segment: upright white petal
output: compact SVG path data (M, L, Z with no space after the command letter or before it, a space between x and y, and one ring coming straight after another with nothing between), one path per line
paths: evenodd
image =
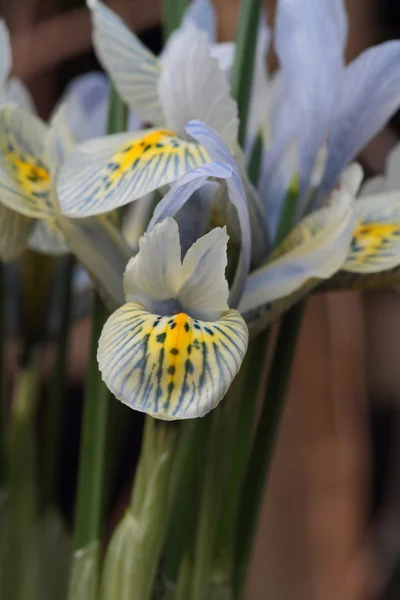
M89 0L88 4L92 11L93 25L93 42L97 56L121 96L133 111L137 111L144 120L156 125L166 125L157 89L161 69L159 61L129 29L117 15L100 1L94 0Z
M9 32L4 20L2 18L0 21L0 85L4 85L10 72L11 68L12 61L11 50L11 46Z
M33 99L27 87L23 82L16 78L10 78L6 86L8 101L16 104L21 108L33 114L37 111L34 104Z
M194 119L199 119L216 131L228 146L235 142L237 137L238 125L237 107L230 95L228 83L216 60L211 57L210 48L206 34L195 27L189 25L182 30L178 30L175 35L162 59L162 72L159 84L159 92L168 127L184 136L186 123Z
M124 287L126 301L134 301L147 304L147 299L158 302L176 298L181 282L181 250L178 226L174 219L168 218L155 226L152 231L143 235L139 241L139 253L129 261L124 277Z
M183 307L189 309L191 316L204 320L213 321L219 318L221 314L229 309L228 303L229 291L228 283L225 277L225 271L227 264L227 245L229 238L226 232L226 228L216 228L196 241L188 251L182 263L182 283L178 295Z

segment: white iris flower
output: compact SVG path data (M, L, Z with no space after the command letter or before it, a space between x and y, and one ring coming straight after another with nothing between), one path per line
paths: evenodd
M229 287L224 275L227 262L226 250L228 238L225 229L216 228L195 242L182 261L178 225L172 218L166 218L141 238L139 253L128 263L124 278L126 303L111 316L105 325L99 341L98 360L104 381L116 397L131 407L163 419L183 419L203 416L218 404L225 394L239 369L247 347L248 336L247 327L239 312L228 308Z

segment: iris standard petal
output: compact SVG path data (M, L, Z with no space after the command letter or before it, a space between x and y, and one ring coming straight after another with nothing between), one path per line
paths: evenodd
M158 93L158 86L161 69L160 61L152 54L114 12L98 0L89 0L88 4L92 11L93 27L93 42L95 50L100 62L113 82L118 92L132 110L136 111L144 120L156 125L165 126L165 120Z
M229 302L230 306L237 306L242 294L247 276L249 271L251 259L251 238L250 219L245 190L239 174L237 166L232 155L227 147L215 131L200 121L191 121L186 128L187 132L205 148L213 160L229 165L232 169L232 175L227 180L230 201L237 211L241 234L241 247L239 261L232 287Z
M28 89L19 79L15 78L10 78L7 83L6 86L7 101L15 104L19 107L35 115L36 110L33 99Z
M124 285L125 297L127 301L141 301L143 296L156 302L160 302L176 297L181 283L181 250L178 226L174 219L168 218L155 226L153 230L142 236L139 241L139 253L128 262L124 277Z
M147 231L151 231L156 224L162 221L167 217L174 217L196 191L202 187L209 177L213 177L221 179L228 179L232 174L232 168L227 165L215 163L207 163L189 171L174 183L169 191L157 205Z
M33 224L33 220L10 209L0 203L0 259L5 262L11 261L16 259L20 256L27 246L28 242L28 238Z
M0 18L0 86L5 84L6 81L11 69L12 60L11 51L11 46L9 32L4 20Z
M189 309L192 316L203 320L214 321L229 309L228 305L229 289L228 283L225 277L225 272L227 265L227 245L229 238L226 232L226 228L215 228L196 241L187 252L182 264L182 282L178 294L178 298L184 308Z
M343 0L301 0L281 0L278 4L276 26L276 49L284 79L286 93L290 101L295 120L299 147L300 177L300 196L306 192L317 155L327 135L337 100L341 75L344 65L344 48L347 30L346 16Z
M313 212L302 220L283 241L272 254L267 264L253 272L248 279L243 297L239 305L239 309L243 315L275 300L289 295L314 278L316 284L318 280L328 278L341 268L346 258L355 224L352 198L345 189L333 193L331 205Z
M381 194L359 199L355 205L355 211L357 222L348 255L342 270L354 273L376 273L394 268L400 264L400 192L388 192Z
M400 103L400 41L389 41L366 50L344 70L341 93L331 126L330 134L328 142L328 156L324 178L321 187L320 195L324 196L333 188L343 169L387 122L398 108Z
M0 201L11 209L29 217L40 218L51 215L51 207L49 201L50 176L48 166L43 162L44 144L45 137L48 130L46 125L36 117L15 106L9 106L0 109Z
M69 216L78 217L104 213L124 205L143 196L149 192L174 181L191 169L209 160L206 152L201 146L184 140L167 131L150 130L136 134L126 133L90 140L79 145L61 168L58 183L58 192L63 213Z
M132 408L165 420L201 417L217 406L225 394L239 369L246 351L248 338L247 326L238 312L231 309L216 322L204 322L194 319L183 313L164 317L149 313L139 304L127 303L110 316L104 327L99 340L98 361L104 382L117 398Z
M194 25L188 25L182 29L176 31L162 59L162 70L159 86L159 93L168 127L180 135L184 135L186 124L193 119L199 119L217 132L226 144L230 145L236 141L238 129L238 118L236 102L231 97L227 80L216 59L211 57L211 50L207 38L207 34L199 30Z

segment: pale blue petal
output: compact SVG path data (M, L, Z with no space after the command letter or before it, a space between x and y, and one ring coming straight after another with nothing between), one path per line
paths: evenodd
M345 190L333 192L330 206L317 210L301 221L283 241L274 252L266 265L256 270L249 276L243 297L239 305L239 309L244 315L277 299L288 296L311 281L328 278L341 268L346 258L355 224L352 196Z
M192 168L209 160L206 152L200 146L177 137L169 132L152 130L112 135L102 138L96 138L80 144L61 168L58 180L58 192L63 213L73 217L78 217L104 213L129 203L164 185L171 183L183 175Z
M88 5L92 9L93 29L93 42L96 53L102 65L113 82L118 92L132 110L136 111L145 120L156 125L165 125L165 120L158 93L158 87L161 68L160 62L129 29L117 15L100 1L92 0Z
M0 259L5 262L11 261L17 259L27 247L29 235L34 222L33 220L10 209L0 203Z
M216 42L217 36L217 17L215 8L213 4L212 0L192 0L189 4L186 10L183 18L182 27L184 27L189 23L193 23L198 29L207 33L210 43Z
M328 144L328 157L325 174L321 187L321 196L325 196L335 185L343 169L363 148L374 135L379 132L398 108L400 104L400 41L390 41L369 49L364 52L348 66L344 72L342 90L332 123Z
M10 36L9 35L8 29L4 20L0 18L0 86L4 85L10 72L12 62Z
M226 393L240 367L247 348L248 334L246 325L238 312L231 309L217 322L205 322L193 319L184 313L162 317L148 312L140 305L132 302L124 305L107 320L100 337L97 357L104 382L117 398L130 407L160 419L168 420L201 417L217 406Z
M184 256L192 244L206 232L211 223L213 206L215 203L216 196L221 187L218 181L205 181L200 188L193 193L191 202L184 205L174 216L179 226L182 255Z
M294 115L299 146L300 170L300 195L306 192L317 155L327 135L337 101L341 74L344 66L344 50L347 28L344 4L342 0L279 0L276 24L276 50L283 73L286 93L291 103L291 109Z
M107 78L103 73L97 72L91 72L75 78L69 83L62 97L67 100L75 97L80 109L77 115L73 113L70 116L70 126L78 143L86 139L104 135L106 131L107 116L109 93L109 86ZM82 123L82 115L85 119Z
M178 226L175 220L169 217L156 225L151 231L144 234L139 241L139 253L129 261L124 277L124 285L125 297L127 302L133 301L143 303L149 310L150 306L146 300L158 302L176 298L181 284L181 250Z
M231 98L228 82L217 61L211 57L211 50L205 33L200 31L193 26L188 26L183 29L176 31L167 48L162 58L162 71L159 86L159 92L166 120L167 126L180 135L184 135L186 124L193 119L198 119L214 129L227 144L231 145L236 142L238 129L238 118L236 102Z
M229 291L228 283L225 277L225 272L227 265L227 245L229 238L226 232L226 228L215 228L196 241L187 252L182 264L182 283L178 293L178 297L184 309L188 311L192 317L208 321L216 321L225 312L229 309L228 303Z
M147 231L151 231L156 224L162 221L167 217L174 217L182 208L190 198L194 192L202 187L209 177L215 177L221 179L226 179L230 177L232 173L232 169L227 165L215 163L207 163L199 167L190 171L176 181L169 191L157 205Z
M186 126L187 132L205 148L213 160L229 165L232 169L232 175L227 180L230 201L236 209L241 231L241 245L240 256L238 266L232 286L229 304L233 307L237 305L243 292L246 279L249 271L251 259L251 234L249 214L245 190L239 174L237 166L228 148L219 137L217 133L199 121L193 121Z

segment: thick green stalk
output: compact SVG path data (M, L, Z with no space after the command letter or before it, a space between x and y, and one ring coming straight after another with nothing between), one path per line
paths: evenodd
M213 576L215 589L213 593L216 599L218 595L218 589L222 591L232 585L232 575L240 496L242 489L251 447L253 433L256 404L262 381L262 375L265 365L269 334L269 330L265 330L251 341L244 363L238 376L239 384L237 391L237 410L234 434L234 441L226 485L223 494L217 537L215 547L215 564ZM223 596L228 595L224 590Z
M240 121L239 130L239 142L242 147L245 139L253 76L253 73L255 61L257 38L261 5L261 0L242 0L239 17L236 41L235 59L232 71L231 82L231 91L233 98L237 100Z
M92 315L92 327L89 362L86 378L82 427L77 495L74 545L77 550L100 538L102 526L104 467L106 463L105 451L106 447L106 435L109 410L110 393L101 379L96 357L98 340L108 312L97 294L94 299Z
M206 446L210 422L210 415L203 418L190 421L184 421L179 424L180 429L176 452L173 466L171 487L172 491L171 504L171 510L164 550L163 578L168 589L174 589L181 569L181 563L185 554L190 541L193 537L195 532L195 521L199 503L200 487L203 475L204 465L200 463L203 451Z
M299 331L304 310L304 300L287 312L282 321L269 376L263 407L257 429L246 474L241 497L236 545L236 556L234 573L235 581L235 598L240 599L242 596L246 573L267 479L272 459L274 447L286 394Z
M150 600L153 591L160 555L164 540L167 521L171 480L170 476L176 436L176 425L156 420L148 416L146 421L141 453L133 487L130 507L114 532L107 551L102 579L101 592L101 600Z
M63 269L61 285L62 289L58 307L60 314L60 327L56 355L51 376L46 411L45 434L45 449L43 469L43 500L45 507L54 504L56 495L58 471L60 460L62 430L65 411L67 375L67 363L72 307L72 285L75 260L70 254L66 259Z
M164 41L166 41L173 31L179 28L185 9L187 5L187 0L163 0L163 23Z

